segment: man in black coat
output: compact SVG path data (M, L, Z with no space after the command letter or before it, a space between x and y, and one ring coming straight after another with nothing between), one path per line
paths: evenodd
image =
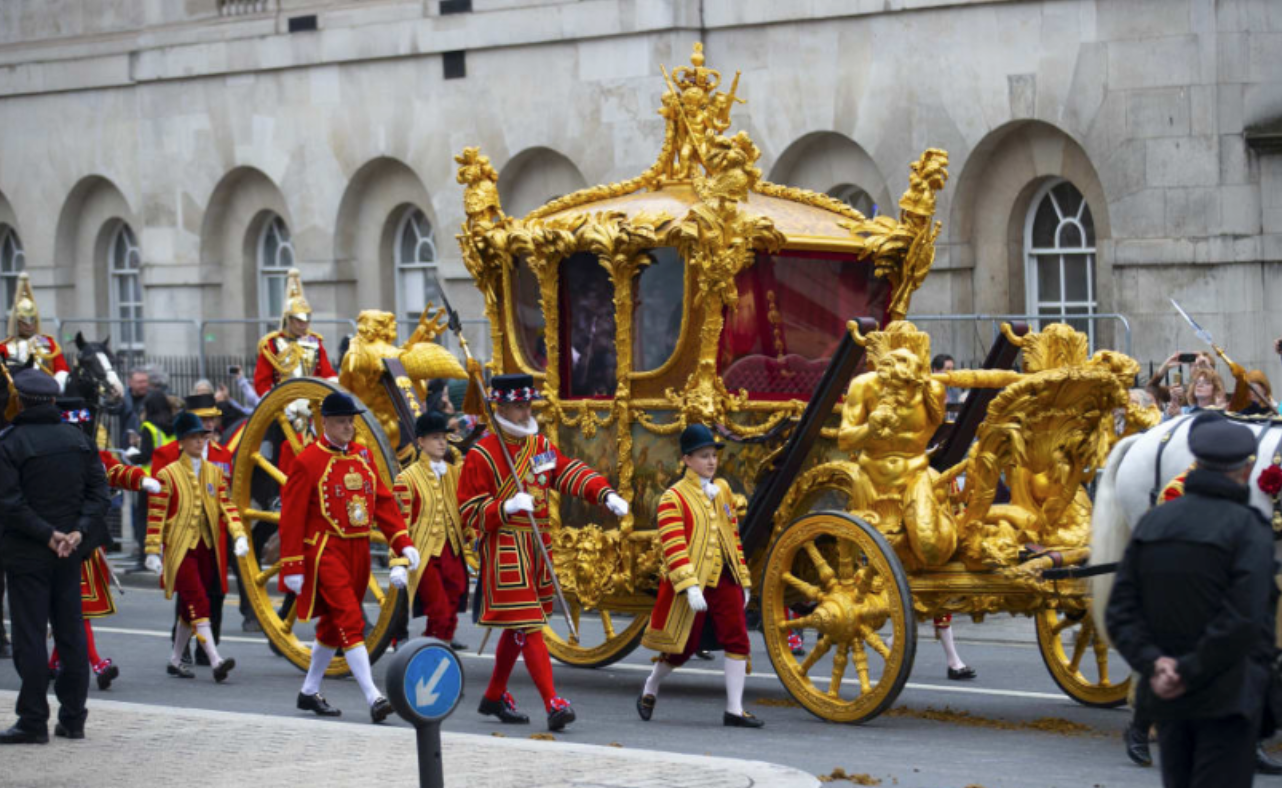
M23 408L0 438L0 555L7 578L15 666L22 681L16 707L18 723L0 734L0 744L47 743L49 717L46 630L50 623L63 666L54 685L60 706L55 734L73 739L84 738L89 672L81 610L80 569L85 552L96 548L102 540L109 501L105 475L95 448L78 428L64 423L54 401L59 389L54 379L37 370L26 370L13 377Z
M1252 432L1217 415L1196 420L1188 438L1198 466L1187 476L1183 497L1148 512L1141 521L1121 563L1105 620L1114 645L1139 675L1136 716L1157 721L1163 785L1226 788L1252 785L1256 744L1274 647L1274 551L1271 527L1249 504L1249 480L1256 447Z

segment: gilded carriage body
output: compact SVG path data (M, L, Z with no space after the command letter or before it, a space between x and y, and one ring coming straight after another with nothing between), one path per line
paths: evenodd
M915 619L947 612L1017 611L1038 615L1048 664L1062 685L1082 701L1114 703L1120 688L1109 681L1102 641L1078 624L1086 605L1080 583L1045 584L1036 574L1046 555L1080 561L1082 506L1090 507L1081 486L1103 459L1114 408L1125 407L1124 374L1108 365L1118 359L1058 356L1034 371L986 370L945 380L931 375L929 337L903 319L936 253L935 198L947 181L947 153L929 148L909 168L909 185L895 211L868 217L832 197L766 182L756 164L760 154L746 132L730 133L738 77L727 91L697 44L690 64L668 72L660 112L667 126L657 162L636 178L565 195L518 219L502 213L493 165L474 147L456 157L467 220L457 238L492 325L493 371L533 373L544 395L538 416L560 447L613 474L632 511L618 522L565 500L554 534L554 561L575 617L595 609L602 623L573 641L549 629L553 655L572 664L598 667L623 657L641 640L659 570L654 512L659 496L679 471L675 435L690 422L713 425L728 441L719 472L739 495L748 551L771 655L787 687L803 705L828 719L862 721L886 709L906 680L915 642ZM965 449L991 398L993 419L972 449L949 467L935 467L944 424L944 385L978 388L971 427L953 427L952 443ZM1083 654L1065 655L1060 631L1072 629L1098 659L1098 680L1087 680L1077 669ZM811 629L820 639L811 656L799 663L782 644L789 628ZM1005 364L1019 349L1054 344L1022 329L1006 338ZM1022 480L1011 503L994 505L991 497L1001 477ZM1038 431L1072 438L1061 450L1029 436ZM826 687L817 687L810 671L830 652ZM957 483L969 470L979 482L965 489ZM843 678L852 662L858 678Z

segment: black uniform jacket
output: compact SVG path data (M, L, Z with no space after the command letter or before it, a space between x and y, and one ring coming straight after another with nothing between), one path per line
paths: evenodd
M1106 614L1107 628L1116 648L1142 677L1137 693L1137 715L1154 720L1207 719L1240 715L1255 717L1263 707L1270 661L1274 645L1275 565L1272 530L1262 516L1248 505L1248 489L1220 474L1195 470L1188 475L1182 497L1149 511L1141 520L1122 561ZM1170 702L1155 697L1149 685L1154 663L1162 655L1174 658L1188 691Z
M48 545L55 529L64 533L81 532L83 541L82 552L91 548L104 526L109 503L105 474L96 449L78 428L61 422L61 414L52 404L23 409L0 437L0 562L7 565L34 561L51 564L58 558Z

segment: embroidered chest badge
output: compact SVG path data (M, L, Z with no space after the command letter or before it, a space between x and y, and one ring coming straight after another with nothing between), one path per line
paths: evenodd
M723 502L723 508L727 518L733 522L733 516L730 508L728 504Z
M208 494L212 497L215 493L214 485L210 482L207 482L206 486Z
M356 495L348 501L347 506L349 523L354 526L361 527L369 524L369 514L364 496Z
M344 487L350 491L362 490L365 487L362 475L355 471L351 471L343 477Z
M554 452L550 450L539 454L534 457L532 462L535 473L545 473L554 469L556 465L556 456Z

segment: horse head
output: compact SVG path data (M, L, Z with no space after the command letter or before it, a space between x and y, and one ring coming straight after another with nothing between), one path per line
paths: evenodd
M89 403L99 403L110 406L119 403L123 396L123 386L115 370L115 358L109 346L109 336L100 342L86 340L81 332L76 332L75 341L77 352L76 364L73 370L73 380L69 382L68 388L75 384L80 395Z

